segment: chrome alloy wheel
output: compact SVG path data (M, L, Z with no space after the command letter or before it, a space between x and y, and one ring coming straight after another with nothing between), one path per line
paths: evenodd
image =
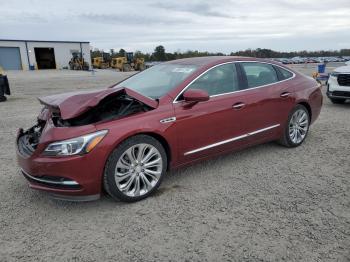
M149 144L136 144L125 151L118 160L115 170L115 181L118 189L126 195L132 197L142 196L154 188L161 176L163 163L161 155L157 148Z
M309 119L307 114L304 110L300 109L296 111L295 111L290 120L289 125L289 136L292 142L296 144L298 144L302 142L306 136L308 130L309 124Z

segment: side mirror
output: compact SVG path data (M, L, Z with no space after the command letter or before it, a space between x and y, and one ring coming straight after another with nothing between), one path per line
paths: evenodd
M184 100L187 102L200 102L207 101L209 100L209 96L208 92L205 91L200 89L192 89L185 91L183 94Z

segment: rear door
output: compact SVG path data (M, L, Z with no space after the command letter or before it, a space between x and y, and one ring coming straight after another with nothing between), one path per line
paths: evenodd
M242 74L243 80L243 88L242 92L245 93L245 103L251 106L249 121L251 130L249 131L251 135L250 138L254 143L258 143L261 140L268 140L276 137L279 131L284 125L287 120L289 112L292 110L295 102L293 94L293 87L283 80L281 74L272 64L257 62L243 62L239 63Z

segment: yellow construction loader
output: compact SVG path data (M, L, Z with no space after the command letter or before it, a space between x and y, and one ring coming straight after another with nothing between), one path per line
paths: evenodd
M96 58L92 58L92 66L93 68L104 69L109 67L109 63L104 61L103 57L94 57Z
M127 58L125 57L116 57L111 59L111 65L110 63L111 68L118 69L120 71L126 72L131 71L132 67L131 66L127 61Z
M127 72L133 70L137 71L141 71L145 69L145 67L144 58L134 58L134 54L131 52L125 54L127 55L123 57L116 57L111 59L110 67L120 70L119 71Z
M137 71L141 71L145 70L145 63L144 58L136 58L134 61L134 69Z
M81 57L80 53L73 53L72 56L71 60L69 62L69 68L72 70L89 70L89 64Z

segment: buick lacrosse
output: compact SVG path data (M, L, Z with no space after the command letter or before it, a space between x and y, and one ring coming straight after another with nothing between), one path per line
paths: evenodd
M167 170L180 167L218 155L269 141L276 141L287 147L296 147L303 143L308 133L310 125L319 117L323 99L320 88L314 80L273 61L251 58L222 56L224 57L204 57L176 60L156 65L108 88L95 91L67 93L38 98L43 106L35 125L27 130L19 129L17 139L17 158L23 175L29 182L31 188L50 192L54 197L69 200L93 200L99 197L103 189L114 198L129 202L141 200L152 194L159 186Z

